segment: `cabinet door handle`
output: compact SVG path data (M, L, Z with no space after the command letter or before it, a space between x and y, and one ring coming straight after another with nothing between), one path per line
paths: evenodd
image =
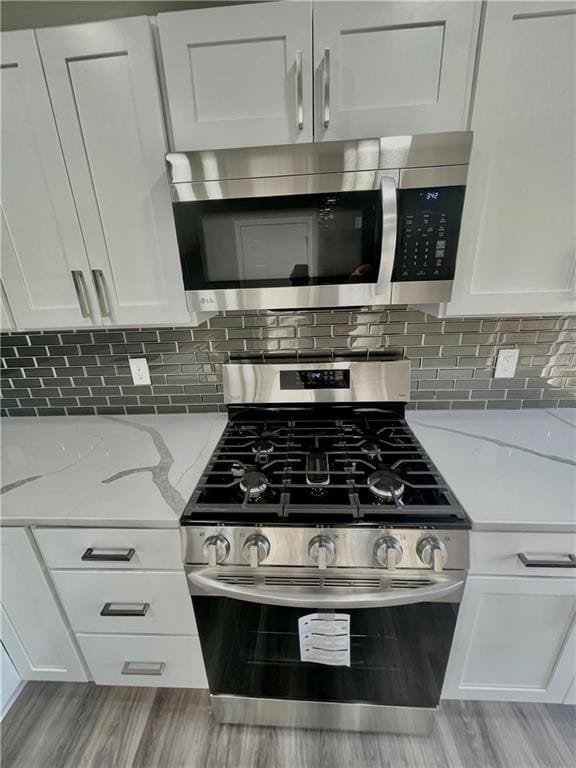
M519 553L518 557L520 561L525 567L560 568L576 568L576 555L572 554L561 554L549 557L549 559L545 557L541 558L535 557L529 557L523 553Z
M102 317L108 318L112 317L109 303L106 289L105 278L102 270L94 269L93 268L92 273L99 304L99 306Z
M121 672L122 675L141 675L160 676L164 673L166 666L166 662L146 662L126 661L123 666Z
M297 126L299 130L303 129L304 122L303 113L303 84L302 61L302 51L298 50L296 53L296 85L297 107Z
M146 615L150 607L150 603L117 603L107 602L105 604L100 612L100 616L117 617L142 617Z
M329 126L330 120L330 48L324 48L323 67L323 124L326 129Z
M116 562L127 562L131 560L135 553L135 549L131 548L123 549L102 548L100 550L90 547L83 554L81 558L82 561Z
M81 314L83 318L91 318L91 310L88 298L86 286L83 273L81 270L71 270L71 273L74 285L80 308Z

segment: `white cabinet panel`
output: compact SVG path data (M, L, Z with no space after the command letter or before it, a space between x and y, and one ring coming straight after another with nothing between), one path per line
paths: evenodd
M467 582L459 615L443 692L443 698L482 699L523 701L562 702L569 686L576 662L576 583L573 579L471 576Z
M6 331L11 330L16 328L16 324L14 318L5 290L2 280L0 280L0 331Z
M142 570L146 569L182 571L181 535L178 529L160 530L89 528L64 529L60 528L35 528L33 533L47 566L52 569Z
M99 635L79 634L77 638L88 665L92 677L97 684L108 685L208 688L207 679L198 637L165 636L161 637L129 635Z
M453 296L446 312L451 315L553 313L562 314L576 311L575 281L576 247L576 71L573 60L576 47L576 3L551 2L491 2L487 8L472 120L474 135Z
M37 36L68 170L88 251L94 287L101 292L99 306L108 324L144 324L182 322L188 318L164 161L166 146L161 105L149 19L141 17L83 25L39 30Z
M24 684L20 676L16 670L3 644L0 642L0 722L17 698Z
M94 571L51 571L58 593L73 629L81 633L115 633L198 635L190 596L184 572ZM141 611L142 615L122 615L130 611ZM111 605L105 610L107 603ZM109 615L102 615L103 611Z
M55 327L82 327L100 322L95 307L95 296L89 284L89 267L64 163L33 30L3 33L0 74L2 119L1 145L2 165L2 201L1 224L2 278L18 326L24 329ZM87 309L84 317L71 270L77 270L84 275Z
M472 531L470 538L470 569L473 573L484 574L494 574L534 577L539 576L568 577L576 575L575 564L570 557L576 557L576 534L539 532L510 532ZM545 561L546 565L539 567L524 564L520 555L524 555L530 562ZM576 580L574 586L576 592Z
M466 129L479 22L479 2L391 2L318 0L313 4L314 22L315 97L315 140L338 140Z
M27 530L22 528L3 528L0 532L0 543L2 574L2 590L0 610L2 640L21 677L26 680L84 681L86 677L80 658L48 582L42 565L36 554Z
M158 19L168 100L175 150L216 149L313 141L312 102L312 30L311 7L309 2L272 3L159 14ZM302 103L299 117L298 102Z

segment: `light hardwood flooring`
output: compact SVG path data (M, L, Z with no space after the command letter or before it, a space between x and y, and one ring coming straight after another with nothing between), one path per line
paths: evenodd
M200 690L108 687L87 684L29 683L2 723L2 768L555 768L574 768L576 751L575 708L557 705L451 702L443 702L431 737L361 734L217 725L211 718L208 693Z

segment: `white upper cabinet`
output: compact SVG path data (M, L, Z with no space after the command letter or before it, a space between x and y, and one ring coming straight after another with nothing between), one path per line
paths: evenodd
M575 281L576 219L576 66L576 2L490 2L487 7L472 120L474 135L452 301L445 308L449 315L564 314L576 311Z
M164 159L166 144L161 103L150 23L145 16L83 25L37 30L37 36L59 134L90 262L90 283L98 299L98 308L106 324L146 324L182 322L188 319Z
M2 280L0 278L0 331L7 331L16 328L16 324L13 315L5 290Z
M246 5L160 14L158 20L174 149L182 151L306 142L313 141L312 90L312 23L310 2L301 1Z
M0 80L2 125L1 138L1 189L2 201L1 224L2 279L17 325L25 329L92 325L99 322L95 304L95 294L91 291L89 267L52 113L51 107L33 30L2 33Z
M315 140L340 140L466 129L477 44L480 4L475 2L401 1L358 1L320 0L314 2Z

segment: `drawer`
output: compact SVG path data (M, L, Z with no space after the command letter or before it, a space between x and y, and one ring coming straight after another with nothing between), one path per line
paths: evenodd
M179 529L164 530L69 528L38 528L33 530L33 534L40 548L45 562L50 568L99 569L156 569L165 570L182 568L181 540Z
M77 639L93 680L98 684L139 686L207 688L208 685L198 637L167 637L78 634Z
M67 571L51 571L57 590L74 632L119 634L128 633L147 634L198 635L191 601L184 572L92 571Z
M480 532L472 532L470 541L471 573L478 574L529 575L576 577L576 560L570 561L568 555L576 556L576 536L568 533L510 532Z

